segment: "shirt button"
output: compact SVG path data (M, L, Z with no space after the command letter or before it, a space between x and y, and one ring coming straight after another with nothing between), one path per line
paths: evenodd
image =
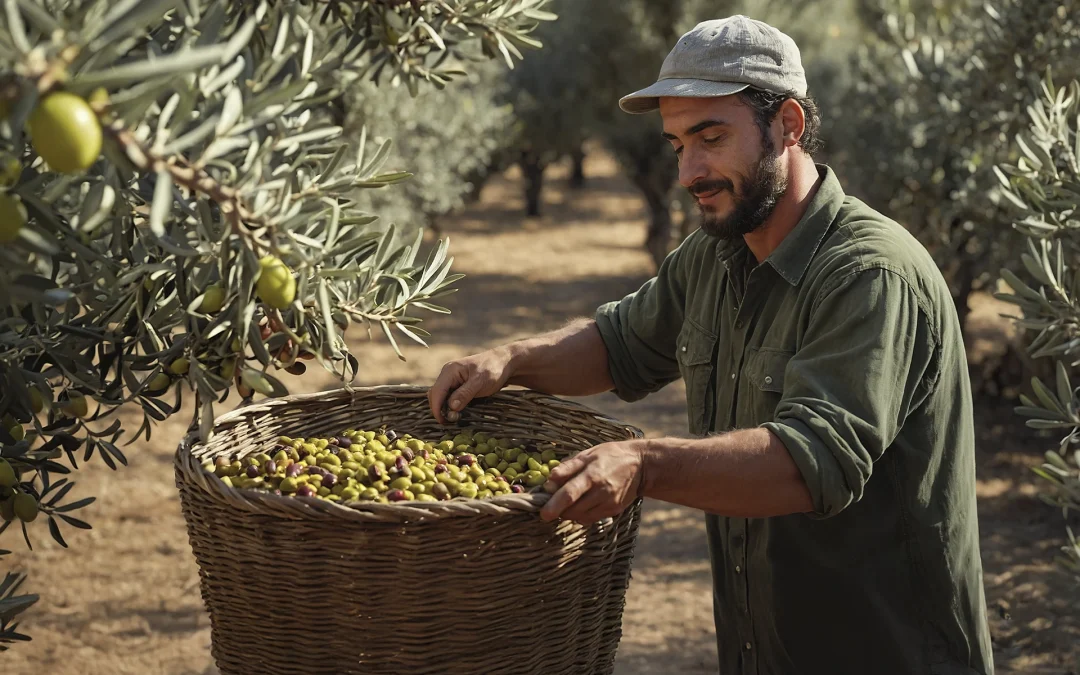
M772 379L771 376L766 376L764 379L765 384L770 384L772 383Z
M682 352L686 352L687 351L687 347L686 346L682 346L681 349Z
M744 646L746 650L751 650L752 648L752 646L750 642L746 642Z
M732 372L734 373L731 373L731 378L733 381L736 377L736 373Z
M741 573L741 566L738 566L738 564L735 568L736 573Z

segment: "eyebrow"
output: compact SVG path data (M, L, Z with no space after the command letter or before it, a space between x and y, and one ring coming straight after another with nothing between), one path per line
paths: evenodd
M687 129L685 133L686 136L691 136L711 127L720 126L730 126L728 123L722 120L704 120ZM677 140L677 136L663 131L660 136L668 140Z

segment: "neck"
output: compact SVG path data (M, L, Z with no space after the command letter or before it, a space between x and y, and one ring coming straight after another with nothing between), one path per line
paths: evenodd
M817 190L820 182L820 177L812 158L799 153L799 157L793 160L789 168L789 177L787 190L778 201L774 210L760 228L744 236L744 241L759 263L767 258L796 226L804 214Z

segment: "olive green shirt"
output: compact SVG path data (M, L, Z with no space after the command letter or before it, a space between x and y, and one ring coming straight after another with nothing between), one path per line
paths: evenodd
M680 377L685 381L690 433L700 436L759 426L781 439L803 476L813 498L814 512L760 519L705 515L713 582L713 602L721 675L872 674L988 675L994 671L983 587L976 505L972 401L963 340L950 291L928 252L905 228L844 193L832 170L820 164L821 184L799 224L760 265L740 238L730 244L697 230L666 258L657 275L633 294L599 308L595 317L607 349L616 394L627 402L640 399Z

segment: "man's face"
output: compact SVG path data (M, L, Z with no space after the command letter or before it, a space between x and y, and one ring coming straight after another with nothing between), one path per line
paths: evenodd
M670 141L679 159L679 180L695 199L702 216L701 227L706 234L727 240L742 236L759 229L772 212L787 187L787 176L772 138L774 129L764 139L750 108L735 95L716 98L660 98L660 109L664 127L664 137Z

